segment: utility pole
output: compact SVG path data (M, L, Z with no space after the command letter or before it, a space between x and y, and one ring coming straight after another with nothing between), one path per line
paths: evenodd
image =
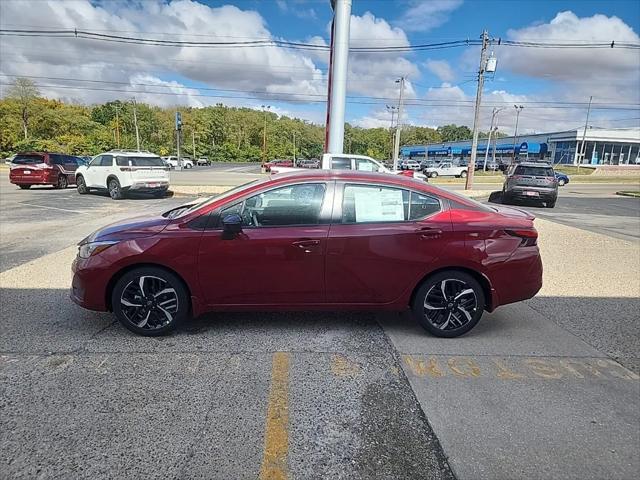
M293 134L293 164L295 168L296 158L296 145L295 141L296 135L294 131Z
M492 115L490 128L487 143L485 152L485 156L483 169L486 173L487 162L488 158L489 150L491 143L492 132L494 131L494 123L497 117L498 112L502 110L503 108L494 107L492 111ZM497 131L497 126L496 129Z
M469 190L472 189L473 183L473 178L477 153L476 151L477 147L479 130L480 112L482 94L484 83L484 76L487 65L487 52L489 41L488 32L484 29L481 36L482 40L482 45L480 63L478 75L478 84L476 96L473 131L473 137L471 149L471 156L467 171L465 190Z
M395 81L400 84L399 100L398 105L398 113L396 125L395 138L393 154L393 169L395 172L398 168L398 159L400 142L401 130L402 115L403 103L403 94L405 81L405 77L401 77Z
M497 140L497 136L498 126L494 127L494 129L495 133L494 138L493 152L492 157L492 159L494 166L496 162L496 158Z
M264 114L264 119L263 140L263 164L266 163L267 151L267 114L268 110L272 107L269 105L262 105L262 107Z
M396 110L397 110L397 106L394 106L386 105L386 109L391 113L390 136L390 153L391 157L393 156L393 152L395 143L395 137L393 127L394 129L394 118Z
M326 153L338 154L343 153L344 141L344 123L346 100L350 30L350 24L352 0L332 0L331 4L334 12L334 18L332 23L328 94L329 99L327 107L326 141L325 148Z
M516 110L516 120L514 136L513 160L513 163L515 163L515 159L516 151L518 140L518 130L519 116L521 112L524 107L523 105L513 105Z
M578 163L577 167L580 168L581 161L584 161L584 157L586 153L586 134L588 126L588 121L589 119L592 100L593 96L590 96L585 124L582 140L581 151L578 156Z
M192 129L192 143L193 157L194 165L196 161L196 157L195 138L195 129Z
M182 163L180 156L180 135L182 127L182 121L180 112L176 111L175 118L176 139L177 155L177 168L181 168Z
M137 107L135 97L133 99L133 108L134 124L136 137L137 149L138 153L140 150L140 141L138 125L137 120Z
M116 138L117 148L120 149L120 141L119 122L119 108L117 104L115 105L116 117L116 129L115 134Z

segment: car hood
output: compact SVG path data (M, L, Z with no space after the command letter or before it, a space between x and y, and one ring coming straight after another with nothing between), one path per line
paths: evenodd
M152 236L161 232L170 223L170 219L160 216L142 216L124 220L111 224L96 231L79 243L84 243L98 241L120 241L146 237Z

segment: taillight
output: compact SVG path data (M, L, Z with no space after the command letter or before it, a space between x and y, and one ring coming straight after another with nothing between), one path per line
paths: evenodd
M534 246L537 244L538 232L534 229L518 229L516 230L505 230L505 234L506 233L511 236L516 237L521 239L521 243L520 246Z

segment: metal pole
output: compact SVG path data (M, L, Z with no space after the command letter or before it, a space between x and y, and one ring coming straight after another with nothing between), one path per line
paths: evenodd
M196 157L195 140L195 130L192 129L192 141L193 157L194 165L196 161Z
M136 101L134 96L133 101L133 106L134 124L136 136L137 150L138 151L140 151L140 142L138 126L137 119L137 114Z
M178 167L181 167L180 147L180 130L178 129L176 130L177 136L177 163Z
M331 66L331 75L329 112L327 152L336 154L343 153L344 139L344 126L348 64L351 8L352 0L333 0L334 18L332 41Z
M515 163L515 158L517 145L518 137L518 129L519 117L521 110L525 107L521 105L520 106L516 105L513 106L516 110L516 120L514 136L513 160L513 163Z
M494 141L493 152L492 159L495 166L496 163L496 158L497 140L497 136L498 135L494 135ZM497 134L498 127L496 124L495 130L496 134Z
M263 163L266 163L267 153L267 112L270 108L270 106L268 105L262 105L263 110L264 114L264 119L263 140Z
M120 142L119 123L119 112L118 105L115 106L116 114L116 138L117 148L120 149Z
M588 126L588 121L589 119L592 100L593 96L590 96L585 124L582 140L581 151L579 155L578 156L578 163L577 167L580 168L581 161L581 157L583 157L586 153L586 134Z
M478 86L476 96L473 131L473 137L471 151L471 156L467 171L465 190L469 190L472 189L473 183L473 178L477 153L476 151L477 147L478 139L481 101L484 82L484 75L487 61L486 54L489 42L487 30L484 30L482 34L482 43L481 56L478 77Z
M400 84L399 100L398 107L398 114L396 124L395 140L394 144L393 159L393 169L395 172L398 168L398 160L402 123L403 95L405 79L403 76L395 82Z
M295 136L295 132L293 132L293 164L295 167L296 159L296 147Z
M491 122L490 126L489 133L485 150L485 155L483 169L486 173L486 170L488 158L489 149L491 144L491 139L496 112L496 108L494 106L492 113Z

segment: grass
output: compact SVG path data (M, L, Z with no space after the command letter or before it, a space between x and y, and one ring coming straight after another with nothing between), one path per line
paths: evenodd
M616 195L625 196L631 197L640 198L640 190L632 190L634 191L628 190L630 191L620 191L616 192Z
M579 168L575 166L563 166L557 165L559 166L554 166L554 170L565 174L571 176L577 176L575 175L586 176L590 175L596 170L592 168L582 167Z

